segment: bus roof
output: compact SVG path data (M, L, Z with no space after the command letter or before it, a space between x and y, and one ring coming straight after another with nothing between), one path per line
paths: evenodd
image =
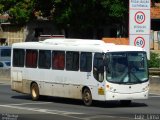
M105 43L105 42L101 40L83 39L69 39L60 38L56 39L47 39L43 41L35 42L29 42L15 43L11 46L14 48L31 49L40 49L53 50L57 50L74 51L80 51L97 52L110 52L127 51L145 51L144 49L139 47L126 45L117 45L110 43Z

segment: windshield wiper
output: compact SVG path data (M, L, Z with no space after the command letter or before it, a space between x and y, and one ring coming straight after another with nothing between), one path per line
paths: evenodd
M132 72L129 73L131 74L135 77L133 78L136 78L137 82L140 83L144 83Z

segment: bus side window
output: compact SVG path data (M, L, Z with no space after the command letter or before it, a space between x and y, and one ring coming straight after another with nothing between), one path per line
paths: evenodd
M91 72L92 68L92 53L88 52L81 52L80 61L80 71L85 72Z
M104 61L103 56L105 56L101 53L95 53L94 57L94 61L93 66L94 64L93 68L93 72L95 79L101 82L103 81L104 77Z
M49 50L39 50L39 54L38 67L41 68L46 69L50 69L51 65L51 51Z
M13 49L13 61L12 62L14 63L12 63L14 67L24 67L24 63L25 51L24 49Z
M63 70L64 70L65 64L65 52L63 51L53 51L52 54L52 69Z
M30 49L26 50L26 67L31 68L37 68L37 61L38 51L36 50L28 50Z
M66 70L73 71L78 71L79 69L79 52L68 51L67 53L66 51Z

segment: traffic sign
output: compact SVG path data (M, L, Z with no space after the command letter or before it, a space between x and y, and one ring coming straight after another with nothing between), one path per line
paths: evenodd
M150 39L150 36L148 35L131 35L129 36L130 42L129 40L130 44L131 45L143 48L144 49L147 51L147 56L149 60L150 56L150 41L149 43Z
M150 41L150 8L151 0L129 0L129 37L130 45L132 45L144 48L147 52L147 56L149 60L150 58L150 49L149 45Z
M150 1L152 0L130 0L129 4L129 8L132 9L150 9Z
M148 10L142 10L144 11L140 10L132 10L131 12L130 10L129 23L129 34L150 34L150 11Z
M136 12L136 13L134 17L136 23L140 24L144 23L145 19L145 15L144 12L140 11Z
M134 45L140 47L144 48L145 44L145 42L144 38L139 36L140 37L135 38L134 43Z

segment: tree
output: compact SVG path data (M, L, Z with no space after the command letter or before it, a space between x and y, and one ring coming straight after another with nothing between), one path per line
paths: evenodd
M72 30L73 31L77 31L75 32L80 34L79 35L81 38L83 34L86 39L87 36L92 37L96 32L104 27L104 26L109 24L113 22L119 22L123 20L124 19L124 15L127 14L126 1L116 0L100 0L102 1L94 0L69 0L71 1L63 0L55 0L55 11L54 15L55 23L61 27ZM94 33L90 35L89 36L90 33Z
M25 24L29 21L36 19L47 17L51 15L50 9L51 11L53 8L53 4L52 0L0 0L0 12L1 14L5 14L5 13L9 14L10 18L10 22L18 24Z
M7 13L7 15L8 13L10 17L10 21L17 24L24 24L30 20L31 18L31 14L33 10L34 2L36 1L32 0L20 0L22 1L18 0L1 0L0 3L0 7L1 5L0 10L1 14Z
M54 18L52 18L53 16L52 15L54 11L54 7L55 9L54 4L54 0L37 0L35 1L34 12L33 10L34 14L34 17L37 17L35 18L40 17L43 19L49 19L50 20Z
M99 34L102 34L104 26L110 25L111 23L126 24L126 22L124 22L129 17L124 17L129 15L127 14L128 8L128 0L76 0L0 0L0 12L1 14L5 13L9 14L11 23L21 24L25 24L29 21L37 19L44 19L53 20L56 25L60 28L65 29L65 31L72 31L78 37L91 38L98 36L102 36Z

